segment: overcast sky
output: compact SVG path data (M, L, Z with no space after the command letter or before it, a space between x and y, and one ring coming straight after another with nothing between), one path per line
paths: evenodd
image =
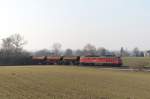
M63 49L70 48L74 49L83 48L84 44L90 43L98 47L104 47L110 49L120 49L122 46L126 48L131 49L135 47L138 47L143 50L150 49L150 0L0 0L0 39L1 39L15 33L19 33L29 42L25 47L26 49L31 50L47 48L50 49L54 42L61 42Z

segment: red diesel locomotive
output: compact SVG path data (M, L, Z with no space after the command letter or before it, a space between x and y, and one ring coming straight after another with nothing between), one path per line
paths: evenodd
M122 59L119 57L113 57L115 56L111 57L110 56L108 57L80 57L80 64L85 65L107 65L120 66L122 65Z
M32 57L32 60L34 64L50 64L65 65L92 65L90 66L97 65L102 65L117 66L121 66L122 64L122 59L120 57L112 56L105 56L101 57L97 56L43 56L41 57Z

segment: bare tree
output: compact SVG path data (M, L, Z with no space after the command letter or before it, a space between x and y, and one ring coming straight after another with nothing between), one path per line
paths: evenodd
M57 55L55 56L60 55L60 53L62 45L59 43L54 43L52 47L53 47L53 51L54 55Z
M73 53L72 49L66 49L65 53L63 54L66 56L72 56L73 54Z
M48 49L43 49L38 51L37 51L33 54L36 56L48 56L52 54Z
M128 48L124 49L122 46L120 50L120 55L121 57L125 57L130 56L130 52L126 49Z
M85 45L85 46L83 50L84 50L84 54L87 55L95 55L96 53L96 47L95 46L91 44L89 44Z
M30 60L29 55L30 57L30 53L24 50L23 47L26 43L23 38L20 34L15 34L13 35L12 35L6 38L2 39L2 47L0 51L0 64L7 65L21 65L29 63Z
M120 50L120 55L121 57L124 56L124 48L122 46Z
M7 57L8 53L10 56L10 52L12 55L12 53L14 54L21 53L23 51L23 47L26 43L23 38L20 34L16 34L12 35L6 38L2 39L2 44L1 53L6 55Z
M75 55L78 56L82 56L83 55L83 51L79 49L75 51Z
M12 39L10 38L4 38L6 39L2 39L2 48L6 50L10 50L11 49L15 47L12 45Z
M23 48L23 46L27 43L24 39L20 34L15 34L13 35L12 35L9 37L12 41L12 43L14 47L16 52L21 52Z
M97 49L97 55L100 56L105 56L107 50L103 47L101 47Z
M137 47L133 49L133 55L137 57L140 56L140 52L138 48Z
M7 56L11 54L9 53L13 53L15 48L14 47L12 43L12 39L10 38L4 38L6 39L2 39L2 43L1 54L3 56Z

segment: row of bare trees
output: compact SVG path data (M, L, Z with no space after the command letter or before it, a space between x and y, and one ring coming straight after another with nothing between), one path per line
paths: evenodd
M128 50L123 48L122 46L119 54L121 55L119 56L126 57L130 56L134 57L132 56L137 57L144 57L144 51L142 51L137 47L135 47L132 51L128 51Z
M128 51L128 50L123 48L123 46L120 50L116 51L110 51L106 49L103 47L96 48L95 46L91 44L87 44L81 49L75 50L71 50L73 49L69 48L65 50L61 50L62 45L59 43L54 43L51 50L46 49L40 50L35 52L34 55L39 56L53 55L55 56L59 55L72 56L72 55L79 56L85 56L89 55L94 56L99 56L112 55L126 57L131 56L138 57L142 57L144 56L144 52L139 50L137 47L132 50L133 51Z
M51 50L46 49L40 50L35 52L34 55L38 56L53 55L55 56L59 55L57 56L61 55L70 56L74 55L75 56L90 55L99 56L103 56L109 53L109 51L102 47L98 48L97 49L94 45L90 44L86 44L82 49L74 50L70 48L69 48L65 50L63 50L61 49L62 45L59 43L54 43Z

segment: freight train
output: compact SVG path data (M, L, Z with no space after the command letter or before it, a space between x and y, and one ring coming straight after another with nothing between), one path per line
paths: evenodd
M105 66L103 65L112 66L120 66L122 65L122 61L121 57L111 56L100 56L102 57L98 56L43 56L39 57L35 56L32 56L32 64L38 65L36 64L47 65L45 64L49 65L47 64L52 65L54 64L59 65L81 65L88 66L88 65L92 66L96 66L100 65Z

